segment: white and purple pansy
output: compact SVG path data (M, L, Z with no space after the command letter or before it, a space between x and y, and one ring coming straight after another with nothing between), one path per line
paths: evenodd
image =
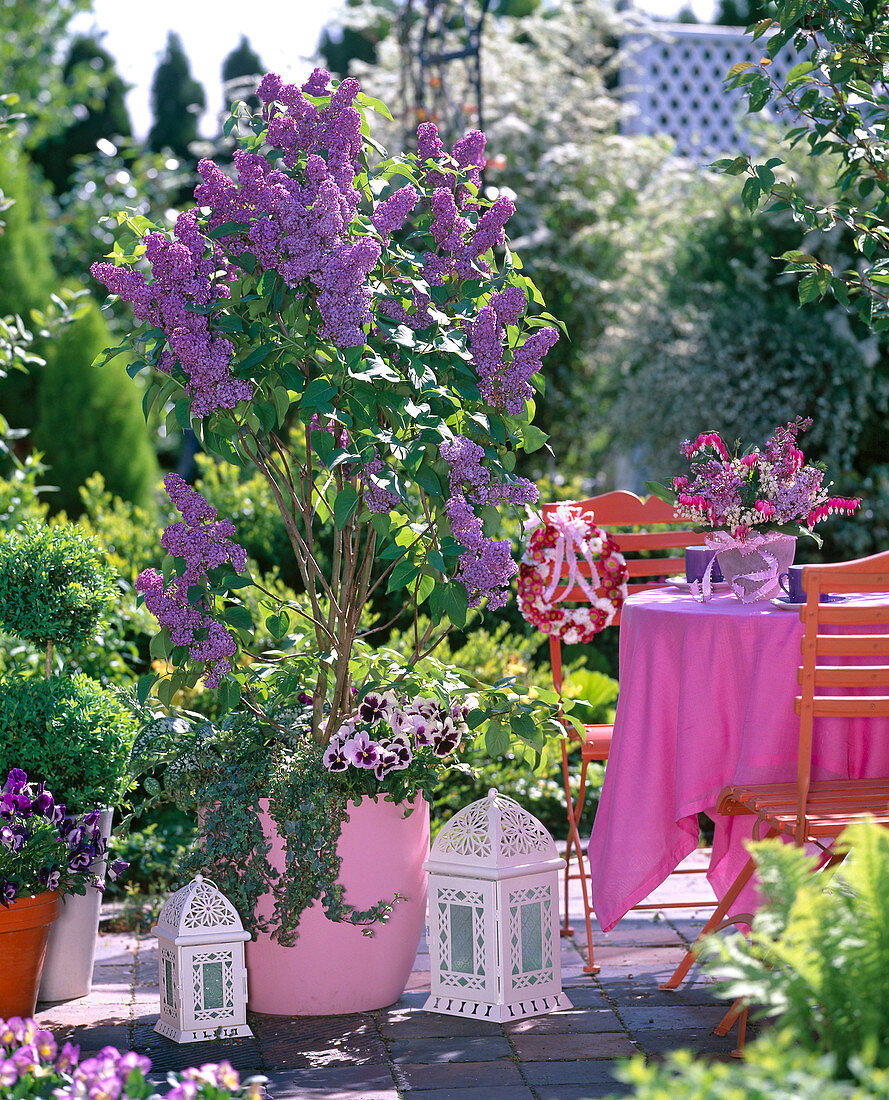
M331 772L338 772L345 771L348 767L350 762L345 755L343 749L346 742L346 738L335 734L326 748L322 758L324 767Z
M360 722L370 725L375 725L382 721L388 721L395 710L398 702L393 692L368 692L359 704L357 717Z
M370 737L366 732L362 731L352 736L345 744L343 750L347 760L356 767L367 769L373 769L377 764L380 752L380 745Z

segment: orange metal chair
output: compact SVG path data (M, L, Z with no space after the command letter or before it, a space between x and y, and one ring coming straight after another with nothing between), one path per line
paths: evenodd
M684 572L683 547L704 545L704 535L693 531L676 518L674 507L653 496L643 500L629 491L618 490L576 502L581 512L613 536L627 560L629 594L663 586L667 576ZM567 721L568 740L580 744L579 792L575 800L570 786L571 770L567 741L562 744L563 779L568 809L568 836L565 855L564 916L562 935L571 935L574 930L568 925L568 902L569 880L579 878L581 882L590 961L583 969L591 974L599 970L594 964L587 864L579 834L579 825L584 804L588 769L591 762L607 760L613 732L612 725L586 725L582 737ZM562 644L560 639L550 635L550 654L554 687L561 698L563 684ZM574 588L561 603L579 605L588 601L580 588ZM548 518L562 502L543 504L544 518ZM579 560L577 569L587 578L590 574L589 565ZM665 908L662 904L638 905L636 908ZM573 850L577 869L571 871ZM611 625L618 625L620 618L619 611ZM700 903L673 903L666 907Z
M889 827L889 777L859 779L811 780L813 742L817 718L864 718L889 716L889 633L872 633L873 627L889 625L889 551L873 556L849 562L804 567L802 581L807 600L800 612L804 625L802 660L798 670L800 689L793 708L799 717L797 776L794 782L763 784L738 784L725 788L719 796L719 812L726 815L756 815L754 835L761 837L788 836L796 845L813 844L822 850L827 862L839 858L832 853L836 839L850 823L869 817ZM751 914L730 914L736 899L755 871L755 863L751 857L664 988L677 988L699 954L705 937L731 924L752 922ZM856 593L887 593L886 603L858 604L820 603L821 593ZM746 1009L737 1001L717 1029L722 1035L739 1018L739 1049L743 1047ZM841 627L841 633L823 633L824 626Z

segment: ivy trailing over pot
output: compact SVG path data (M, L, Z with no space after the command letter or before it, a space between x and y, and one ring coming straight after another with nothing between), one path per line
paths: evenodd
M429 657L418 671L403 676L396 691L364 693L353 715L325 749L308 737L312 722L311 698L306 692L296 705L267 703L268 720L241 708L216 725L199 716L154 716L145 721L132 749L131 773L142 780L147 796L137 811L141 814L168 802L200 818L202 836L178 868L183 882L199 872L213 879L238 910L248 930L266 932L284 946L294 944L301 914L314 901L319 900L328 919L362 925L370 935L372 925L385 922L399 897L382 899L360 912L350 904L339 882L338 837L351 807L365 797L392 801L412 813L411 801L419 794L429 803L445 769L460 768L459 748L472 737L471 728L487 710L523 715L528 722L544 721L550 704L524 702L505 684L492 688ZM400 654L359 644L356 661L367 677L381 676L381 664L398 666ZM271 849L259 816L266 807L285 846L286 862L284 875L268 860ZM268 892L274 901L271 918L258 913L257 902Z

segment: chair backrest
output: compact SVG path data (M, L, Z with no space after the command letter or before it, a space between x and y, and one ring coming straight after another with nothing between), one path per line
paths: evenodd
M815 719L822 717L843 718L889 717L889 551L861 559L833 564L805 566L801 574L806 601L800 612L804 627L801 664L798 671L800 694L795 701L795 709L800 719L797 784L797 841L801 842L810 786ZM850 593L886 594L885 601L843 603L820 602L821 594L843 595ZM854 787L844 795L854 798Z
M704 534L690 529L685 521L677 520L674 507L654 496L643 499L626 490L616 490L574 503L582 515L592 520L614 538L626 559L629 576L628 594L664 586L666 576L677 572L685 573L681 550L687 546L699 546L704 544ZM554 686L560 693L562 684L561 640L550 635L550 649ZM577 605L589 602L582 590L576 586L566 594L563 603ZM543 503L542 510L546 520L563 502ZM586 562L578 561L578 571L589 578L590 570ZM611 626L620 624L619 611L612 621ZM673 554L660 554L659 551L673 551ZM566 565L562 576L568 575Z

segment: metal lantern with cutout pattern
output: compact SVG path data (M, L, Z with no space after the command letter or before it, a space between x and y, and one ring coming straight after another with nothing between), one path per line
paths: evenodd
M545 827L520 805L492 788L487 796L460 810L438 835L426 865L429 875L429 948L431 964L431 994L424 1006L426 1010L499 1022L520 1019L572 1006L561 988L558 871L566 865Z
M167 899L151 932L158 939L160 1017L154 1031L178 1043L253 1035L246 1022L247 980L243 942L251 939L234 907L210 880L199 876Z

